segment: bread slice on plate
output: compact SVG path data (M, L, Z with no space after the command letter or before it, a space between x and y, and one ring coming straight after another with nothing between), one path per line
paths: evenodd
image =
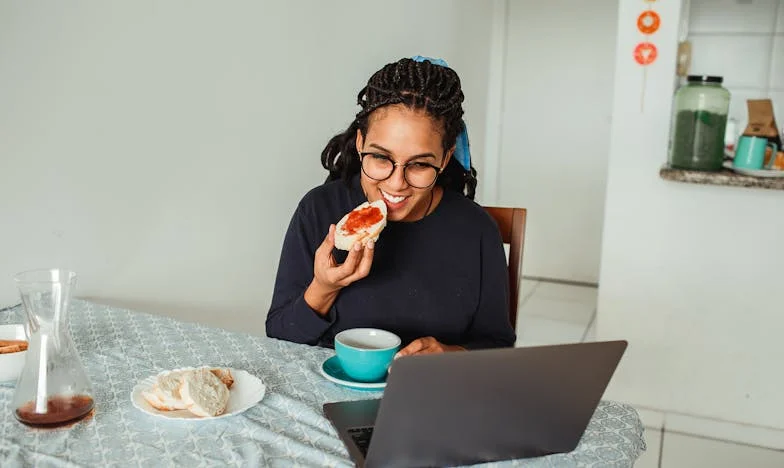
M205 367L199 369L177 370L164 372L158 375L154 384L149 390L141 392L142 397L154 408L161 411L169 411L189 409L189 404L184 399L181 392L186 376L190 375L198 371L207 371L213 375L227 390L231 388L234 383L234 379L229 368L213 368Z
M169 369L149 376L141 380L132 388L130 398L133 406L142 412L157 418L183 421L206 422L214 419L230 417L251 409L263 399L267 388L261 379L245 370L234 368L206 366ZM175 382L179 380L180 385L176 392L172 392L171 398L179 396L179 402L165 401L159 379L171 378ZM185 409L174 410L174 406Z
M143 391L141 394L145 401L151 406L156 409L160 411L170 411L175 410L175 408L167 406L163 400L160 396L157 391L157 387L154 387L148 391Z
M385 227L387 223L387 207L383 200L378 200L374 202L365 202L358 206L348 213L337 223L335 233L335 247L341 250L350 250L356 242L364 246L370 241L377 241L381 232Z
M209 370L217 377L230 389L234 383L234 379L229 368L213 368Z
M186 373L183 377L180 392L183 402L189 411L198 416L207 417L213 417L224 413L228 404L230 392L227 386L214 374L208 369L202 368Z
M159 410L169 411L176 410L188 408L182 400L180 393L180 389L185 371L171 371L158 376L156 383L149 391L141 393L150 405Z

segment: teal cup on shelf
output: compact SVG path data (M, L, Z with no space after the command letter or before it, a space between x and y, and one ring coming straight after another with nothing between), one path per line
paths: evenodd
M384 378L391 363L401 344L401 339L396 335L385 330L370 328L355 328L342 331L335 336L334 345L337 357L342 368L349 377L362 382L373 382L380 381Z
M778 149L776 145L768 142L767 138L754 136L741 136L738 141L732 166L744 169L758 170L763 168L764 164L766 148L770 146L772 149L772 154L775 156ZM776 158L772 156L769 167Z

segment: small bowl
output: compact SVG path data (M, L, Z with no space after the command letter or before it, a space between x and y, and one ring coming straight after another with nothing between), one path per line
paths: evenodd
M0 383L15 382L18 378L24 366L27 353L26 351L12 353L0 354ZM11 324L9 325L0 325L0 340L28 340L25 331L24 326L20 324Z
M342 331L336 335L334 343L336 354L344 371L353 379L363 382L374 382L382 380L386 375L389 367L401 343L401 339L396 335L385 330L370 328L356 328Z

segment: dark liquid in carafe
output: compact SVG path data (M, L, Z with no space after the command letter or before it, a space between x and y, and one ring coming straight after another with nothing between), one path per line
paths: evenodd
M94 408L94 403L91 397L84 395L73 395L69 396L55 396L48 399L45 412L37 412L35 406L35 402L31 401L26 403L16 410L16 416L18 420L30 426L45 427L56 427L66 425L74 422L86 416Z

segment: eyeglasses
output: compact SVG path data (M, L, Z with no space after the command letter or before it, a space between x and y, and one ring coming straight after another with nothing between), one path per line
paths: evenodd
M384 155L376 153L365 152L359 154L363 173L373 180L382 181L391 177L394 172L396 167L402 166L405 181L411 186L415 188L428 188L434 184L438 176L444 169L431 164L417 161L411 161L404 164L395 162L390 158Z

